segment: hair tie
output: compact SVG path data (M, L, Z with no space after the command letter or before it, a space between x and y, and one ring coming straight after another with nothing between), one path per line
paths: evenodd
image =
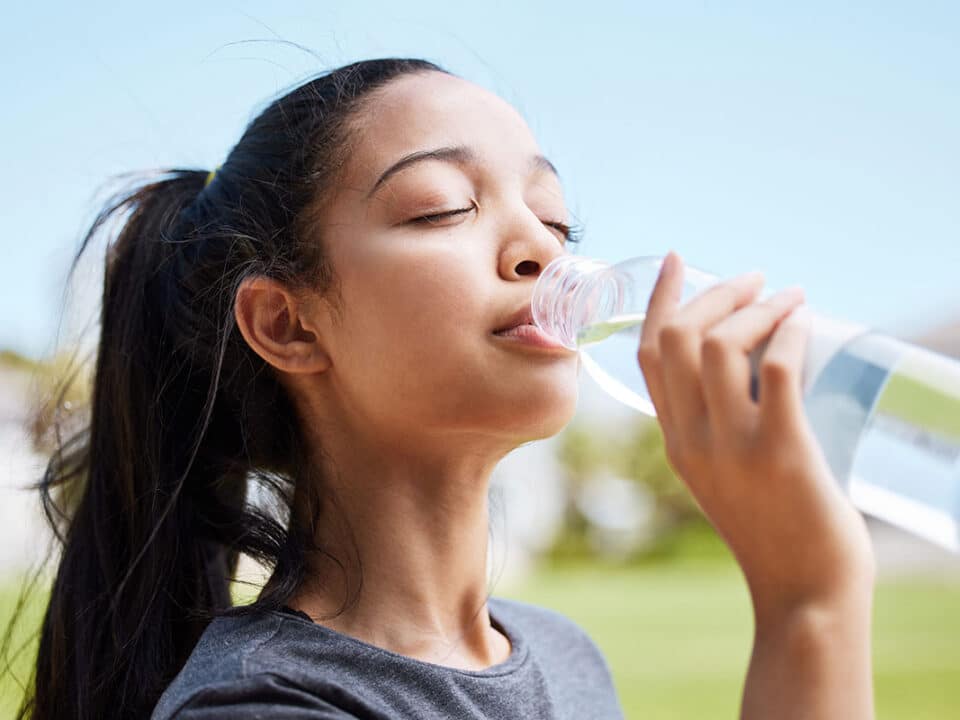
M204 189L211 183L215 176L217 172L221 167L221 165L217 165L215 169L209 172L208 171L204 185Z

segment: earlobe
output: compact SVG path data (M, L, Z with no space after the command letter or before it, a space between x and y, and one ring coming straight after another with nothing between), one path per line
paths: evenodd
M270 365L285 372L303 374L322 372L330 366L330 360L322 345L320 335L313 330L311 319L304 314L306 307L291 290L276 280L262 276L253 276L243 279L237 292L234 305L234 314L239 330L252 350Z

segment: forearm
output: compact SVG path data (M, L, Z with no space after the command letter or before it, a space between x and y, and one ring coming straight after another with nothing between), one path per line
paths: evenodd
M825 720L839 718L846 720L864 720L874 718L871 661L871 595L867 593L839 602L819 605L812 603L780 613L767 616L757 613L755 641L745 684L741 714L742 720L758 720L772 718L780 720Z

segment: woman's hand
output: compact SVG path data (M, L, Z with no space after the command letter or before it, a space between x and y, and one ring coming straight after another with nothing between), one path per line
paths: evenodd
M804 296L798 287L754 303L763 283L761 274L744 275L711 287L680 308L684 265L675 253L668 254L647 309L637 356L664 435L667 458L740 564L750 588L757 625L757 640L744 699L744 712L773 712L763 698L781 703L796 691L820 692L819 705L778 706L776 717L822 717L816 710L830 708L831 717L869 717L869 626L874 567L872 549L863 519L844 496L823 455L804 412L800 377L810 323L797 308ZM749 352L770 336L760 364L758 402L751 400ZM826 632L841 643L855 642L867 648L834 647L821 636ZM836 676L843 678L835 696L829 693Z

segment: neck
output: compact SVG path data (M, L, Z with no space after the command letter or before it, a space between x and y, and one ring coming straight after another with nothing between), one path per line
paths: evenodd
M325 431L324 450L328 470L322 474L330 492L317 521L316 546L323 549L311 558L309 579L289 604L330 628L397 653L440 664L478 670L503 661L509 653L508 640L491 627L487 610L488 484L492 469L504 452L495 452L480 459L475 451L450 453L449 441L444 456L390 452L382 446L358 450L356 434L350 437L350 452L337 452L337 442Z

